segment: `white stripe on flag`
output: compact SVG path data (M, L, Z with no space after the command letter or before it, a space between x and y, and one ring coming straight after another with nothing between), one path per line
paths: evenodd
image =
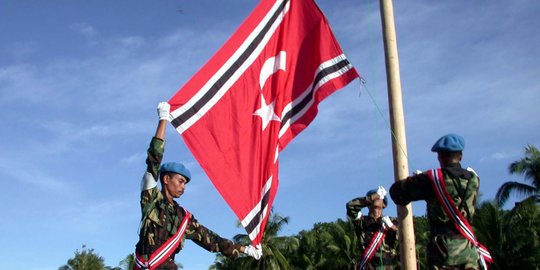
M312 93L311 93L313 86L313 81L302 93L302 94L290 103L285 106L282 112L282 116L286 114L294 108L298 104L309 94L315 95L315 94L320 87L329 81L338 77L342 75L354 67L350 64L345 66L339 70L330 74L328 74L320 80L314 88ZM303 116L307 110L311 107L314 102L314 99L311 99L307 105L299 112L294 115L285 123L283 125L280 131L279 136L281 138L289 128L292 122L293 123ZM314 74L313 79L314 80L321 71L342 61L342 60L346 60L345 54L342 54L321 64L320 64Z
M265 196L265 195L270 189L272 185L272 180L273 176L270 176L270 177L266 182L261 192L261 199L255 206L241 222L241 223L244 227L245 228L249 225L252 219L258 215L261 209L262 200ZM262 220L262 218L261 219L254 230L252 232L248 232L250 237L250 239L255 239L254 238L260 231L260 227ZM262 217L265 217L267 212L267 209L268 205L265 205L265 206L262 213Z

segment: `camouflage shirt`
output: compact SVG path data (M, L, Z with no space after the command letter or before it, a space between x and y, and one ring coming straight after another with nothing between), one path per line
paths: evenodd
M382 226L382 216L376 219L368 215L363 215L360 219L356 219L358 213L364 208L372 204L373 203L370 197L360 197L352 200L346 204L347 215L354 224L356 236L360 245L360 253L358 258L360 259L360 256L368 245L373 236ZM397 252L398 236L396 231L390 229L386 231L386 235L381 245L373 257L370 262L373 265L395 265L398 259ZM392 218L392 222L397 225L396 221Z
M478 256L475 249L470 242L459 233L445 212L437 197L436 193L433 189L427 171L423 173L409 177L401 181L395 182L391 187L389 193L394 202L399 205L406 205L412 201L425 200L427 204L427 216L430 226L431 237L427 247L428 265L431 269L439 269L443 266L465 265L466 269L478 269ZM441 168L444 176L446 187L456 206L464 217L471 223L473 217L475 213L475 207L479 185L479 179L475 173L469 170L463 169L459 163L455 163L445 167Z
M136 251L145 259L177 232L179 225L186 213L175 201L169 203L157 186L158 173L164 150L164 141L154 137L150 144L146 161L147 167L141 186L141 199L140 203L142 214L139 236L139 240L136 247ZM236 258L239 255L241 246L221 237L198 222L192 214L186 231L184 237L193 241L200 246L211 252L219 252L228 257ZM158 269L175 269L174 259L174 255ZM178 253L183 247L183 240L174 254Z

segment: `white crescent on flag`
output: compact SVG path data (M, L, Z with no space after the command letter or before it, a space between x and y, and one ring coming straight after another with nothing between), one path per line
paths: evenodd
M171 106L171 123L182 136L188 147L222 196L237 216L255 245L260 243L278 186L278 155L295 136L308 126L317 114L317 106L321 101L359 76L357 72L344 55L329 27L323 14L312 0L263 0L218 52L168 101Z

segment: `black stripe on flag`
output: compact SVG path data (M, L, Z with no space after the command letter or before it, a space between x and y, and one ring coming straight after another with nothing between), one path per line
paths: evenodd
M325 77L337 71L346 66L350 65L350 62L346 59L344 59L339 62L320 71L316 76L314 80L309 94L307 95L297 104L289 111L284 115L282 117L281 124L281 128L293 117L304 109L309 103L312 100L316 85Z
M195 104L183 113L171 121L171 124L176 128L181 125L193 116L198 113L201 109L223 86L239 68L253 52L260 43L278 17L284 9L288 1L287 0L282 3L259 33L246 49L231 66L210 88Z
M248 236L254 230L261 221L262 219L264 209L267 207L270 194L270 190L268 190L264 195L261 201L261 207L259 211L253 218L245 228L248 233Z

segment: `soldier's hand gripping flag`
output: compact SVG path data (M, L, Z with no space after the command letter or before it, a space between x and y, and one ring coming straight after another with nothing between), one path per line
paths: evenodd
M317 113L318 103L359 76L340 48L323 14L312 0L262 0L252 13L220 50L168 101L171 106L171 122L184 139L189 148L217 189L241 221L254 245L260 244L278 185L278 153L313 120Z

